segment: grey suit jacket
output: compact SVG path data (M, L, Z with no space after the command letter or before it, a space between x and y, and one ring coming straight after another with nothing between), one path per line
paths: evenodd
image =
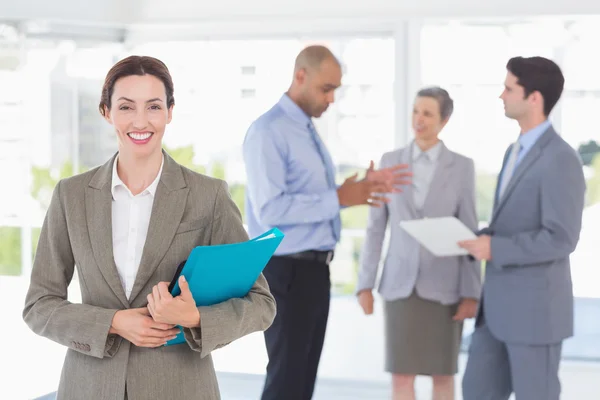
M483 293L483 299L477 323L482 322L482 313L491 332L498 338L506 342L522 344L546 344L557 343L573 334L573 297L569 257L576 247L580 233L586 186L580 158L576 152L550 127L538 140L517 167L501 199L495 203L490 226L481 233L491 234L491 261L487 262ZM507 162L509 150L503 162Z
M358 290L372 289L375 285L386 229L389 221L390 231L390 238L379 286L379 291L384 299L391 300L408 297L415 290L423 298L446 304L455 304L462 298L472 298L479 299L481 292L481 264L472 260L465 256L453 257L436 257L422 246L399 226L400 221L425 218L455 216L475 232L478 224L475 203L475 179L474 164L472 160L451 151L443 145L422 211L416 209L413 199L412 187L407 186L402 193L392 195L391 202L380 208L370 207L368 225L361 256ZM412 164L412 145L408 147L384 154L380 163L381 167L388 167L399 163Z
M129 300L125 296L113 258L111 224L111 182L113 158L101 167L61 181L57 185L42 228L23 314L25 321L33 331L69 348L65 359L58 392L58 400L112 400L124 398L127 387L128 400L166 399L220 399L219 391L211 356L211 352L249 333L267 329L275 316L275 303L262 274L246 297L227 301L211 307L199 307L202 327L195 329L184 329L186 344L156 348L141 348L116 335L108 334L112 319L117 310L147 306L146 296L159 281L171 281L179 263L184 260L195 246L240 242L248 239L239 211L230 197L225 182L198 174L179 165L165 153L163 170L156 193L147 237L138 273ZM73 304L67 300L67 289L74 272L77 267L82 294L82 304Z

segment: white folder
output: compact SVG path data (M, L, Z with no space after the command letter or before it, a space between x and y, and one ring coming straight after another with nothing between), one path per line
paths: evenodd
M442 217L440 218L430 218L402 221L400 222L400 226L423 246L436 256L440 257L465 255L469 254L466 250L459 247L458 242L464 240L476 239L476 235L466 226L461 221L454 217Z

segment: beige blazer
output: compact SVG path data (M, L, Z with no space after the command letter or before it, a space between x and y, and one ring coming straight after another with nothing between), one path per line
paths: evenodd
M262 274L246 297L227 301L211 307L199 307L201 328L185 330L186 344L156 348L140 348L119 336L108 334L112 319L117 310L147 306L146 296L158 282L171 280L179 263L184 260L194 246L241 242L248 239L239 211L229 195L226 182L198 174L183 167L165 153L164 165L154 201L148 233L138 273L129 300L125 296L113 257L111 219L111 182L114 157L102 166L82 174L60 181L56 187L42 228L23 314L24 320L34 332L68 347L58 390L58 400L108 400L123 399L127 393L128 400L168 399L220 399L211 352L249 333L268 329L275 315L275 301ZM82 304L73 304L67 300L67 289L76 267L82 294Z

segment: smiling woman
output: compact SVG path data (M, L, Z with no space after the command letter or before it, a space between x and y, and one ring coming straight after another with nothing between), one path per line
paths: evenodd
M239 211L229 195L226 182L193 172L176 163L161 147L166 126L171 120L174 103L172 78L165 64L155 58L132 56L119 62L109 71L102 92L99 111L115 129L119 152L102 166L61 181L57 184L42 228L23 315L26 322L33 331L69 348L64 363L58 394L60 399L145 399L152 398L219 399L219 390L210 353L249 333L264 330L270 326L275 314L274 300L262 274L245 298L232 299L215 306L197 307L184 280L179 282L183 294L174 298L164 289L175 273L178 266L195 246L242 242L248 239ZM80 283L82 304L70 303L67 297L67 290L76 266ZM180 330L176 326L182 326L187 344L164 347ZM85 387L78 382L89 382Z
M117 170L119 176L135 195L139 193L149 185L157 175L162 163L162 141L166 126L171 121L174 104L174 87L171 76L165 64L155 58L147 57L131 56L117 63L108 74L105 81L99 106L100 112L116 131L119 151ZM134 180L142 186L131 187ZM141 168L132 168L138 163Z

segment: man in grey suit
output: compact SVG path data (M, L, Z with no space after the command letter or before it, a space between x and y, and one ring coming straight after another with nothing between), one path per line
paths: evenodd
M569 257L576 247L580 232L585 192L585 182L579 156L556 132L547 118L562 93L565 80L560 69L553 61L540 57L515 57L508 61L505 88L501 96L507 117L517 120L521 128L520 137L506 152L497 187L493 214L489 227L481 231L477 239L459 243L477 259L487 261L482 298L463 382L464 400L507 400L514 391L517 400L558 400L561 390L558 375L563 340L573 335L573 297Z

